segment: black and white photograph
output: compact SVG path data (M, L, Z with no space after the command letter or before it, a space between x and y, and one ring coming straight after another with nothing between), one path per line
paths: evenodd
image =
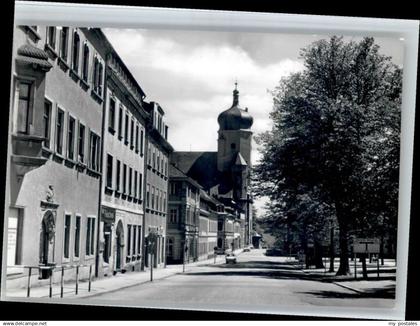
M403 21L371 19L360 19L360 29L338 17L336 31L330 21L325 29L296 15L299 27L280 14L268 22L284 19L283 28L253 27L251 12L248 23L233 14L229 19L211 12L188 12L185 25L176 28L176 19L151 24L138 7L138 23L133 23L134 12L118 26L98 14L98 23L87 24L84 14L56 22L67 14L64 6L61 15L17 22L14 28L6 170L1 296L3 301L172 309L302 315L404 319L409 230L417 49L418 24ZM154 16L171 15L170 11L155 9Z

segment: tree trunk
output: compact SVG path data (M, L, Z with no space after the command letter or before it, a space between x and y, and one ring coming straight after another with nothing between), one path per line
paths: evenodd
M345 213L340 201L339 197L335 204L336 208L337 219L339 228L339 232L340 262L338 270L336 274L337 276L342 275L349 275L350 273L349 263L348 246L348 217Z
M322 247L317 240L316 240L314 244L314 263L317 269L318 268L324 268L324 264L322 258Z
M367 269L366 262L366 254L363 254L362 259L362 269L363 279L368 279Z

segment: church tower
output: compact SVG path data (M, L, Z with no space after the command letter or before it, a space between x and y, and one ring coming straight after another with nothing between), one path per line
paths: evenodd
M235 83L235 88L233 92L233 104L229 109L219 114L218 121L220 127L218 133L217 168L220 174L221 181L219 187L219 195L232 199L240 211L240 235L239 239L240 245L250 245L252 225L252 196L250 191L251 149L252 132L250 129L253 123L253 117L248 113L248 109L241 109L239 106L239 92L237 89L237 83Z
M218 117L219 128L218 135L218 141L217 164L218 171L222 173L230 172L236 161L239 153L249 167L251 167L251 146L252 132L250 129L253 123L253 118L248 112L247 108L244 110L239 107L239 92L237 89L237 83L235 83L235 88L233 92L233 104L229 109L222 112Z

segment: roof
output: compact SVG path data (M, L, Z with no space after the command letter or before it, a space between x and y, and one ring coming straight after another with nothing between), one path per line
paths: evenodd
M235 163L235 165L243 166L247 166L247 164L245 160L240 153L241 152L238 152L237 157Z
M207 190L219 184L220 182L220 177L219 173L217 169L217 152L188 152L176 151L171 154L171 163L173 164L184 173L190 177L195 180Z
M173 179L183 179L194 185L196 187L200 189L202 188L196 181L189 177L179 169L173 165L171 163L169 166L169 177Z

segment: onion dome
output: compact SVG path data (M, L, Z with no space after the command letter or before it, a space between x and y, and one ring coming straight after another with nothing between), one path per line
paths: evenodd
M232 107L227 110L222 112L218 117L218 122L221 130L233 130L248 129L252 126L253 122L252 116L248 113L248 109L241 109L239 106L239 92L237 89L237 83L235 83L235 88L233 92L233 102Z

